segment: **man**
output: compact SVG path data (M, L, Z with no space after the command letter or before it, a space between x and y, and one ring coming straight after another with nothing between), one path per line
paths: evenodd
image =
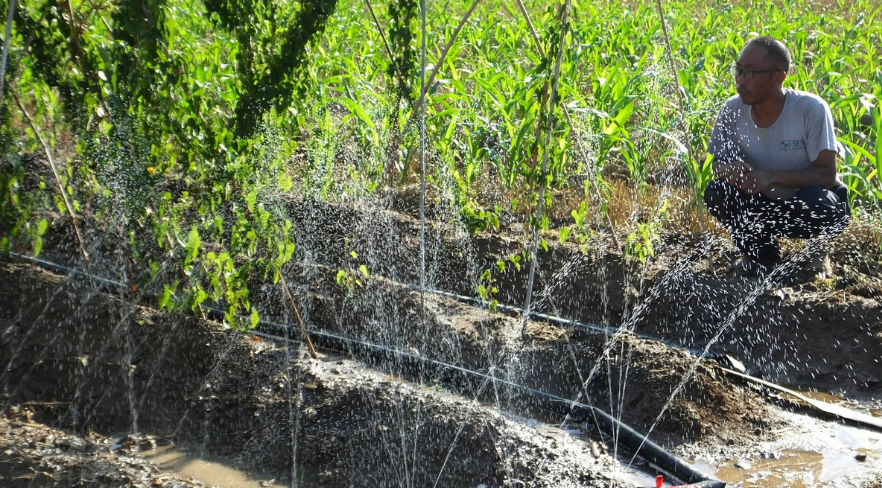
M827 103L814 94L782 88L793 59L782 41L766 36L749 40L731 68L738 94L727 101L719 113L707 150L713 157L713 171L717 178L708 185L704 197L708 210L729 232L744 256L735 266L748 273L759 273L781 262L781 252L777 241L779 237L802 238L839 235L850 219L846 187L837 179L836 160L836 142L831 111ZM815 255L813 266L819 267L825 253Z

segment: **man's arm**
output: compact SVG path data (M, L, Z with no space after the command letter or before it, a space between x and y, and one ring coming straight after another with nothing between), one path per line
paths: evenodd
M742 180L731 183L741 190L752 194L756 194L767 189L773 185L788 188L801 188L807 186L818 185L827 188L832 187L836 180L836 153L831 150L822 150L809 168L798 170L755 170L747 172Z
M717 178L727 182L737 187L747 173L753 171L753 167L745 162L738 160L714 157L712 164L712 169L714 174Z
M738 111L732 107L734 98L726 102L721 108L717 116L708 145L707 152L713 156L712 169L716 178L737 186L737 182L743 179L744 174L753 170L752 166L742 160L743 156L737 141L737 130L736 121L738 117Z

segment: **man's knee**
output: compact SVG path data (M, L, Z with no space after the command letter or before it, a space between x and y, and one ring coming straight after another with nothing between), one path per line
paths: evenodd
M808 214L817 219L826 220L837 220L847 213L847 196L846 201L842 201L841 197L838 192L831 191L821 186L814 185L801 188L796 194L794 198L793 205L796 210Z
M818 208L831 206L830 192L822 186L817 185L813 185L800 188L795 195L795 199L809 208ZM839 198L834 194L833 196L837 202Z
M821 186L810 186L799 189L792 203L792 208L795 213L794 217L801 222L805 229L799 229L798 234L805 234L805 237L814 237L821 234L837 235L847 226L850 220L850 213L847 198L847 193L843 196L837 191L829 190Z

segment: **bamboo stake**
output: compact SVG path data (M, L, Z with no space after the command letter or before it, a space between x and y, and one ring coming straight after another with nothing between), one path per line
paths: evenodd
M373 8L370 0L365 0L367 6L381 37L387 53L391 61L394 57L394 56L388 43L383 29L377 17ZM401 87L404 88L407 86L406 81L403 77L400 71L396 70L396 74L399 80Z
M90 263L89 258L76 222L77 217L74 213L62 184L49 148L38 129L17 95L13 92L13 97L21 112L27 120L29 125L34 132L44 151L48 160L66 208L70 216L71 220L87 269L88 274L91 276Z
M398 129L398 109L402 95L407 90L407 83L404 77L400 71L396 69L395 73L398 79L400 90L395 103L394 120L391 126L393 132L387 150L387 155L388 161L383 172L383 179L386 180L390 171L391 164L390 164L400 145L401 133ZM370 0L365 0L367 6L383 41L388 56L390 61L394 59L394 55L388 43L383 29L376 15Z
M306 344L313 359L318 359L318 355L306 330L288 286L281 271L279 273L281 282L289 304L294 314L303 337L303 339Z
M540 39L536 31L529 15L522 1L523 0L515 0L526 21L529 29L536 45L541 56L544 57L544 49L542 48Z
M449 50L452 46L462 28L469 18L481 0L474 0L470 8L464 15L447 44L446 44L427 81L421 89L419 100L420 104L424 103L424 99L444 61ZM403 132L407 133L410 128L417 118L417 111L413 111L407 123ZM425 66L423 66L423 76L425 71Z
M666 51L668 58L669 66L677 93L680 106L680 111L683 115L683 121L687 154L687 170L692 181L693 204L699 215L699 222L701 226L702 234L708 235L708 227L706 215L702 210L701 205L701 195L698 188L697 183L698 178L692 164L694 160L694 152L688 132L688 125L686 122L686 105L685 94L680 86L674 61L673 53L665 20L664 11L661 0L656 0L666 46ZM715 274L712 251L709 246L706 257L710 274Z
M471 6L461 20L448 42L444 47L434 68L421 90L420 99L422 101L428 90L432 85L437 74L443 64L450 49L458 36L459 33L481 0L474 0ZM425 70L425 66L423 66L423 70Z
M420 275L420 314L423 327L425 323L426 253L425 247L426 243L425 236L426 225L425 220L426 167L425 154L426 150L425 137L425 94L427 89L426 76L427 31L426 24L426 0L420 0L421 18L421 65L420 76L421 88L419 101L420 113L420 203L420 258L421 262ZM453 39L458 34L459 28L454 33ZM446 48L441 57L442 61L446 53ZM471 10L466 14L466 18L470 15ZM434 68L437 72L438 65Z

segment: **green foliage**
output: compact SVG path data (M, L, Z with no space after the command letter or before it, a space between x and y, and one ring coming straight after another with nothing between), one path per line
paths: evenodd
M235 111L235 132L238 137L246 138L252 136L263 116L272 108L281 113L293 104L295 96L302 96L306 93L307 81L303 68L308 62L307 44L324 32L326 22L335 9L337 0L303 0L296 6L289 2L266 0L203 0L208 13L217 15L220 26L235 36L239 44L237 55L237 69L241 84L241 92ZM289 24L283 20L292 17L293 21Z
M667 201L664 201L653 215L652 219L646 222L641 222L637 224L637 229L627 236L623 254L626 261L645 263L647 259L654 256L654 244L660 240L660 227L661 221L667 210Z
M492 312L496 311L498 305L498 301L492 297L499 291L494 285L495 280L490 269L484 271L479 280L479 284L476 291L481 299L488 303L489 307Z
M388 160L402 183L413 183L418 147L411 121L419 78L417 1L391 0L377 6L393 55L391 60L361 0L193 0L113 0L108 3L40 0L18 4L6 87L23 102L59 157L60 184L70 192L76 213L89 213L128 244L126 259L137 264L144 279L161 281L163 307L196 311L203 300L225 305L229 323L249 327L256 316L249 303L249 287L263 280L278 280L281 268L295 253L292 226L285 216L284 196L295 191L304 198L330 199L374 191L383 181ZM703 153L717 110L734 89L726 70L762 17L764 32L784 39L797 61L787 86L816 92L830 103L845 154L841 170L855 207L879 208L882 184L880 99L882 92L880 9L861 3L822 6L799 0L783 8L774 3L671 2L665 5L677 73L669 72L655 2L573 2L568 25L561 25L561 2L527 5L542 46L541 54L522 14L506 0L483 1L454 42L427 96L428 180L446 196L455 216L471 233L496 229L503 214L528 218L539 204L553 208L556 196L586 189L585 196L561 214L573 217L560 231L560 239L588 243L606 209L605 179L618 178L640 189L671 168L686 176L691 191L699 195L713 175ZM0 249L39 253L48 211L58 211L58 185L43 174L37 141L4 95L0 111ZM471 1L429 2L428 63L434 63ZM651 257L660 222L640 222L626 241L626 253L638 262ZM366 280L370 269L354 258L337 274L340 283ZM553 69L559 45L564 45L559 89L548 126ZM526 255L515 254L494 271L519 270ZM527 222L535 229L548 229L550 220L545 216ZM682 108L674 88L674 75L686 102Z
M416 96L413 87L420 85L406 84L408 80L417 80L419 64L415 42L416 37L414 33L419 30L417 15L419 7L417 0L391 0L388 5L388 11L391 21L388 31L388 43L393 57L389 61L386 71L391 81L391 86L395 86L399 96L412 103Z

